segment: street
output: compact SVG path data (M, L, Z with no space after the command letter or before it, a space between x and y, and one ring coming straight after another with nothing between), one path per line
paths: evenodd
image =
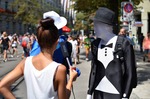
M150 63L142 61L141 53L138 51L136 51L137 68L138 84L138 85L132 92L130 99L150 99ZM76 66L80 69L81 73L80 77L77 78L76 82L74 82L73 90L71 95L70 99L86 99L86 95L88 86L88 83L90 71L91 65L91 61L86 61L85 59L85 55L84 50L82 47L80 55L80 59L81 63ZM22 49L23 48L19 47L19 58L9 58L7 62L2 62L2 58L0 58L0 79L17 65L21 60ZM13 92L17 98L18 99L27 99L26 94L26 90L25 83L23 79L24 78L22 78L17 81L16 82L16 83L12 85L12 88L17 85L17 86L13 91ZM2 96L0 96L0 99L2 99Z

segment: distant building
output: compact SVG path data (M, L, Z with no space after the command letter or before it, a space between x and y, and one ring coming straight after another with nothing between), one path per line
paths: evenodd
M136 10L134 13L134 20L132 22L132 33L134 34L143 33L145 37L145 35L149 32L150 32L150 0L143 0L143 2L141 2L138 6L137 12ZM139 25L136 26L136 24L134 27L134 23L139 23ZM141 22L143 24L140 24Z
M13 9L11 6L11 2L14 0L0 0L0 31L7 31L8 34L19 33L17 34L22 34L28 31L29 31L30 27L28 26L30 25L24 24L19 20L14 20L14 14L16 13L17 9Z
M11 7L11 2L15 0L0 0L0 32L3 31L7 31L8 34L12 34L16 33L19 34L23 34L27 32L31 32L35 31L31 29L33 28L28 24L24 24L20 21L22 20L15 20L14 17L15 13L16 15L17 9L19 6L14 9ZM50 3L48 4L51 4L52 8L49 9L53 10L57 10L57 12L60 12L61 8L61 4L60 0L46 0ZM58 9L53 9L56 8Z

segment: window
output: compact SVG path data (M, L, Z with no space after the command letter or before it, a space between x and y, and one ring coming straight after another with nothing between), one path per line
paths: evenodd
M19 32L21 32L22 28L22 24L20 22L19 24Z
M10 25L9 26L9 21L7 21L6 25L6 29L9 29Z
M13 33L17 32L16 31L16 22L13 22Z
M5 9L8 9L8 2L5 2Z

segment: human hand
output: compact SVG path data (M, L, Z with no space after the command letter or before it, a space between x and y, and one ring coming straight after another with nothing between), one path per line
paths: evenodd
M78 75L76 71L76 67L70 66L70 79L68 80L75 81L77 77L77 75Z

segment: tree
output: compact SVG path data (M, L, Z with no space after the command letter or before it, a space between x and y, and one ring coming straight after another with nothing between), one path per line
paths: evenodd
M15 9L17 9L17 11L14 17L15 19L23 22L24 23L32 25L36 26L35 25L37 24L38 20L42 18L43 13L49 11L51 8L51 10L55 10L57 12L58 10L53 7L51 7L50 3L46 2L46 0L14 0L14 2L12 2L12 7Z
M90 18L94 16L95 14L95 12L98 8L104 6L102 7L106 7L111 9L115 12L117 17L116 17L115 21L116 21L117 26L115 30L117 32L118 32L119 16L121 15L120 11L122 10L119 10L121 6L121 2L124 1L128 1L126 0L74 0L75 2L74 6L73 4L75 10L78 12L82 12L85 16L84 20L88 20L90 24L88 24L89 26L87 27L92 26L92 23L90 22ZM143 1L144 0L132 0L132 1L134 4L134 8L136 8L136 7L139 3ZM76 28L76 23L75 26ZM84 3L84 7L83 5Z
M120 8L120 5L122 1L129 1L127 0L72 0L75 1L74 8L76 10L79 12L89 13L94 12L100 7L103 6L107 7L112 9L112 8L116 7L114 5L119 5L117 7ZM132 0L132 2L133 2L135 7L141 2L144 0ZM84 3L84 7L83 5Z

